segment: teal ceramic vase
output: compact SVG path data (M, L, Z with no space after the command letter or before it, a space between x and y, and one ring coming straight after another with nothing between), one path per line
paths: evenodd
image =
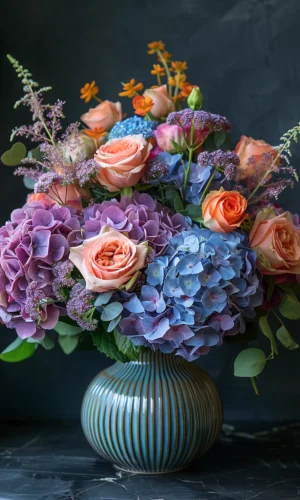
M219 394L209 375L193 363L189 363L181 357L148 350L140 356L139 360L123 364L118 362L98 374L91 383L86 391L83 402L81 415L83 431L89 443L97 453L121 470L136 473L163 473L172 472L185 468L197 457L206 453L218 438L222 422L222 409Z

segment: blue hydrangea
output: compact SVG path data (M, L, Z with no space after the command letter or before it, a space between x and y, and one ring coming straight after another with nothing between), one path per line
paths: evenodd
M194 225L191 229L173 237L164 256L160 256L148 265L144 283L138 292L130 293L123 291L115 292L112 297L113 302L122 304L123 308L118 326L120 333L129 337L137 345L143 345L167 353L174 351L189 360L193 360L202 354L206 354L212 346L222 343L224 336L236 334L245 330L245 319L255 316L254 308L261 304L263 296L261 284L256 271L256 257L254 251L248 247L248 237L243 232L217 233Z
M184 175L188 166L188 162L183 158L181 154L171 154L167 152L162 152L153 159L152 161L167 166L167 173L163 175L158 179L149 182L156 185L159 181L165 184L172 184L177 186L183 195ZM196 163L192 162L186 191L185 199L192 204L198 205L203 190L212 173L213 166L203 166ZM215 174L214 180L211 186L211 190L217 190L222 186L226 189L230 189L230 185L223 174L217 171ZM151 162L149 164L149 168L151 168Z
M112 129L109 134L109 139L114 139L136 134L142 134L145 139L147 139L154 136L154 131L158 124L156 121L146 120L138 116L134 116L126 119L122 121L116 123Z

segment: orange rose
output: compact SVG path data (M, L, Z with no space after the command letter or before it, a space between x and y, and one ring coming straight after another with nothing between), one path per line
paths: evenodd
M263 274L271 275L286 274L300 274L300 230L293 222L291 214L286 212L277 216L273 208L267 208L257 213L254 224L250 233L250 246L256 251L258 258L258 266Z
M254 174L257 174L257 166L261 163L262 159L264 153L271 153L274 160L279 153L270 145L262 140L256 140L250 137L243 135L240 140L235 149L235 153L239 156L240 162L237 172L237 180L240 181L254 176ZM261 164L261 177L263 177L265 170ZM249 163L249 159L253 157L256 163Z
M42 203L46 206L50 206L54 204L56 202L45 193L30 193L27 197L26 203L36 202L40 202Z
M121 103L119 102L114 103L110 101L106 100L94 108L90 108L89 111L81 116L81 120L91 129L99 128L101 127L108 131L115 125L115 123L122 120L122 110Z
M221 187L219 191L211 191L206 197L202 205L202 214L205 226L212 230L212 231L224 233L231 232L238 228L247 216L245 212L247 207L247 201L238 191L226 191Z
M151 109L151 113L154 118L159 118L167 116L169 113L175 109L174 104L168 95L167 90L167 85L163 85L157 88L149 89L145 90L144 97L148 97L152 100L154 104Z
M100 167L97 176L100 184L106 186L108 190L112 192L127 187L135 185L141 178L144 172L146 165L146 161L153 146L145 140L142 135L133 135L110 140L99 148L95 155L95 159Z
M70 254L69 258L80 271L85 280L87 289L99 293L118 289L122 287L135 277L140 269L144 267L148 249L147 242L137 244L121 233L105 225L101 230L100 234L92 238L85 240L82 245L70 248Z

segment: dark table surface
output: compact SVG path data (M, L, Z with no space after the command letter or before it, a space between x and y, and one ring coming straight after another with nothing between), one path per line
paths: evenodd
M196 462L191 468L179 473L167 475L136 475L117 472L112 465L100 459L88 445L77 422L49 422L1 421L0 456L0 500L87 500L91 499L116 500L238 500L287 500L300 498L300 423L291 423L275 427L268 425L225 425L219 441L208 454Z

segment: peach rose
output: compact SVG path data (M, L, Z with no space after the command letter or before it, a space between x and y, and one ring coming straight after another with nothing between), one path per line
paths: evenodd
M55 200L54 200L49 196L45 193L30 193L27 197L26 203L36 202L40 202L44 204L45 206L49 207L54 204L55 204Z
M250 137L243 135L240 140L235 149L235 153L239 156L240 162L237 172L237 180L239 181L244 180L253 176L257 173L257 166L261 162L263 153L271 153L274 160L278 154L278 153L274 148L263 140L256 140ZM252 156L255 160L255 163L249 163L249 160ZM265 172L262 167L261 178Z
M155 88L145 90L143 95L151 98L154 104L151 110L151 114L152 114L154 118L159 118L167 116L169 113L175 109L174 104L168 95L167 90L167 85L162 85L162 86Z
M106 186L109 191L113 192L125 187L129 187L135 185L141 178L144 172L146 165L146 161L153 146L145 140L142 135L132 135L121 138L113 139L108 141L98 149L95 155L95 159L100 167L97 176L100 184Z
M148 252L147 242L137 244L119 232L105 225L101 230L100 234L92 238L85 240L82 245L70 249L70 259L79 270L86 282L86 289L100 293L121 288L129 282L145 264L145 260Z
M226 191L221 187L219 191L211 191L206 197L202 205L202 214L205 226L212 230L212 231L224 233L231 232L238 228L247 216L245 212L247 207L247 201L238 191Z
M269 275L288 274L300 274L300 229L294 223L291 215L288 211L277 216L273 208L267 208L258 212L250 234L250 246L256 251L258 258L258 266L263 274Z
M48 198L52 199L56 203L72 206L78 210L82 210L82 199L88 201L91 199L92 195L90 190L86 188L80 187L73 184L66 186L62 185L56 181L50 189Z
M108 131L113 127L115 123L122 120L122 110L121 103L119 102L114 103L110 101L106 100L94 108L90 108L89 111L81 116L81 120L91 129L99 128L101 127Z

